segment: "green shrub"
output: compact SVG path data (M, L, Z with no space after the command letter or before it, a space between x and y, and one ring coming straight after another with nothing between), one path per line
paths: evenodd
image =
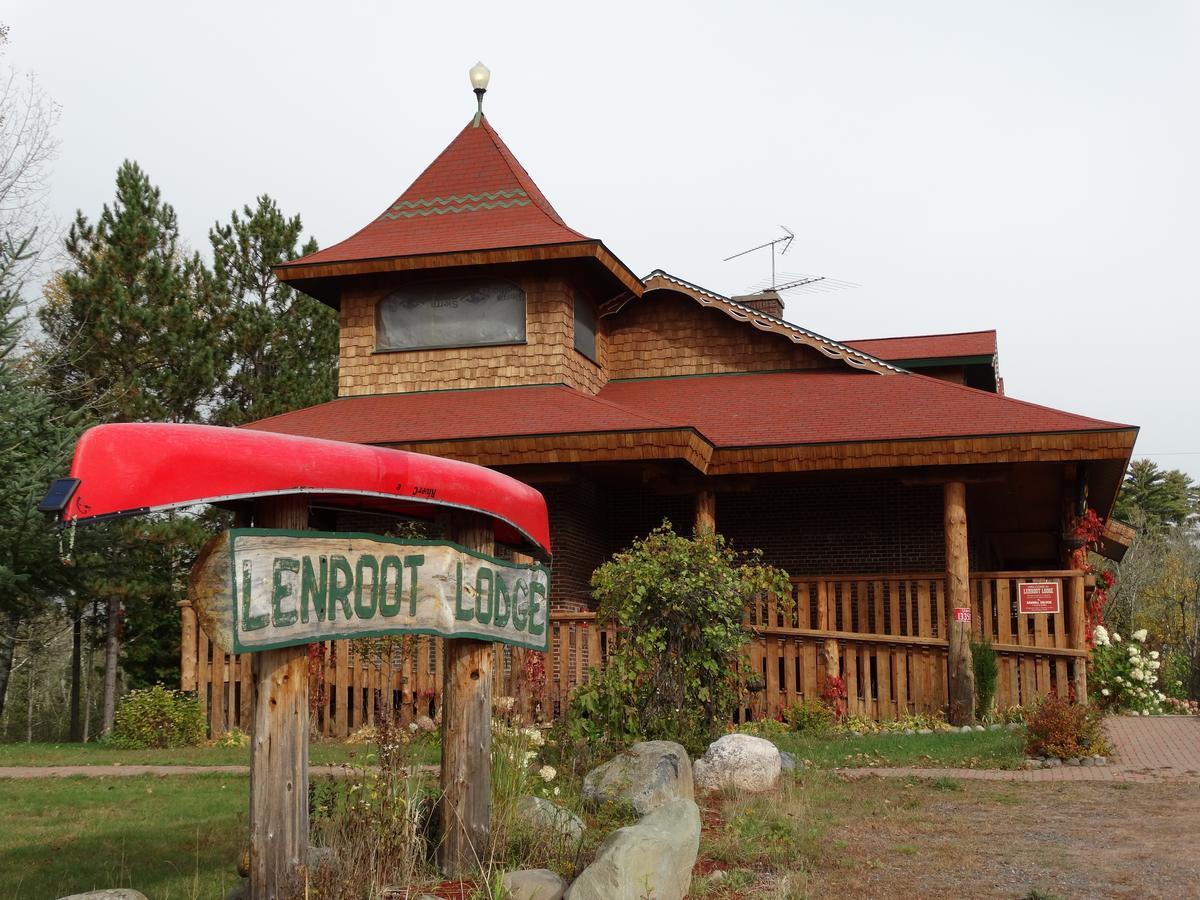
M149 688L131 691L123 697L115 714L110 742L118 747L139 748L169 748L199 745L204 742L206 735L206 724L200 701L195 695L167 689L160 684Z
M787 722L792 731L799 732L809 736L819 737L827 733L834 726L834 714L825 704L814 700L807 700L802 703L791 706L786 713Z
M1101 711L1093 705L1076 704L1051 693L1028 712L1026 721L1027 737L1026 753L1033 756L1068 758L1095 755L1107 755L1109 748L1101 726Z
M973 664L976 702L976 714L979 719L989 716L995 698L998 675L997 653L992 646L989 636L980 641L971 640L971 648Z
M748 637L742 625L746 603L754 595L772 591L786 608L791 596L787 573L763 563L760 552L737 553L716 533L703 529L690 538L679 536L666 522L598 568L592 576L593 596L600 602L597 617L599 625L617 625L623 636L604 671L575 693L568 712L572 738L629 740L657 738L679 741L692 752L701 752L732 717L745 668L744 653Z
M738 732L768 739L780 737L788 733L789 729L786 724L776 719L763 719L743 723L737 728Z

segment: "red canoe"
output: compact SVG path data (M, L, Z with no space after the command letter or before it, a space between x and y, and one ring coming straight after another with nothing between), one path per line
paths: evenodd
M551 553L546 501L538 491L502 473L468 463L399 450L251 430L198 425L149 423L100 425L84 432L76 447L69 478L57 480L38 508L59 515L66 524L166 510L201 503L236 505L238 501L273 495L301 494L313 497L315 505L380 512L428 519L447 508L472 510L491 517L497 541L527 550L544 559Z

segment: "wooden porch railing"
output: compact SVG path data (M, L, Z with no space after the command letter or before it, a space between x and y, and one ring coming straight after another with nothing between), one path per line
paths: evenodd
M748 692L739 719L777 716L793 704L820 697L828 674L838 673L846 682L848 712L889 720L907 712L941 712L946 702L945 576L941 573L792 579L794 606L788 614L776 598L761 597L747 609L751 668L761 673L760 691ZM973 631L989 635L1000 657L998 707L1029 703L1053 690L1086 696L1083 573L1071 571L971 573ZM442 659L440 639L421 636L410 639L405 655L361 659L344 640L312 645L310 694L316 723L323 734L341 738L374 721L377 710L391 707L405 724L422 715L434 717L441 703ZM200 696L213 735L235 727L249 730L250 657L229 655L212 646L186 602L182 606L182 687ZM577 687L588 682L590 668L602 668L618 637L612 629L596 627L594 613L553 611L550 622L550 648L544 659L546 678L540 701L543 716L560 717ZM495 645L495 692L516 698L526 712L531 712L524 651ZM1064 611L1054 615L1017 616L1017 583L1035 581L1059 581Z

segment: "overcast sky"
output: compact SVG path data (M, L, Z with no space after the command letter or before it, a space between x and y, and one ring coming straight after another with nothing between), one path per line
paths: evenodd
M1200 323L1200 8L1196 2L1011 2L565 3L98 3L7 0L0 21L11 26L7 63L36 74L62 111L50 202L64 223L80 208L93 218L112 195L115 170L124 157L139 161L176 209L187 242L203 251L209 225L265 191L302 219L322 246L341 240L387 207L466 123L474 108L466 70L481 58L494 73L485 106L491 121L570 226L604 241L640 275L658 267L723 293L741 293L770 273L765 251L726 264L721 258L777 236L783 223L798 235L780 270L821 274L860 284L853 291L788 297L787 319L839 339L997 328L1002 372L1009 395L1142 428L1136 452L1200 477L1200 433L1195 356Z

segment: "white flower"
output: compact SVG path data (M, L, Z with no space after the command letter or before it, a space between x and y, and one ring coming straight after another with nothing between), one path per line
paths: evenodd
M1158 660L1160 655L1159 651L1150 651L1149 657L1154 660Z
M1124 684L1125 682L1123 676L1118 675L1115 678L1116 683L1120 684Z
M1113 632L1111 638L1113 642L1118 642L1123 641L1119 633Z
M1109 689L1105 688L1101 690L1101 694L1106 697L1110 695L1110 693Z
M1133 669L1130 674L1132 679L1136 681L1142 681L1144 677L1142 673L1139 669Z
M556 776L556 769L548 765L544 765L538 772L539 776L546 782L552 781Z
M415 733L419 730L419 726L414 722L409 724L408 729L411 733Z
M1148 633L1147 629L1140 629L1135 631L1132 636L1133 640L1140 642L1143 642L1147 639Z
M1109 634L1106 628L1102 625L1097 625L1094 631L1093 638L1093 643L1098 646L1108 646L1110 643Z
M560 793L560 788L556 785L553 790L553 795L557 797Z
M1155 660L1151 660L1148 667L1152 670L1158 670L1160 667L1160 662Z

